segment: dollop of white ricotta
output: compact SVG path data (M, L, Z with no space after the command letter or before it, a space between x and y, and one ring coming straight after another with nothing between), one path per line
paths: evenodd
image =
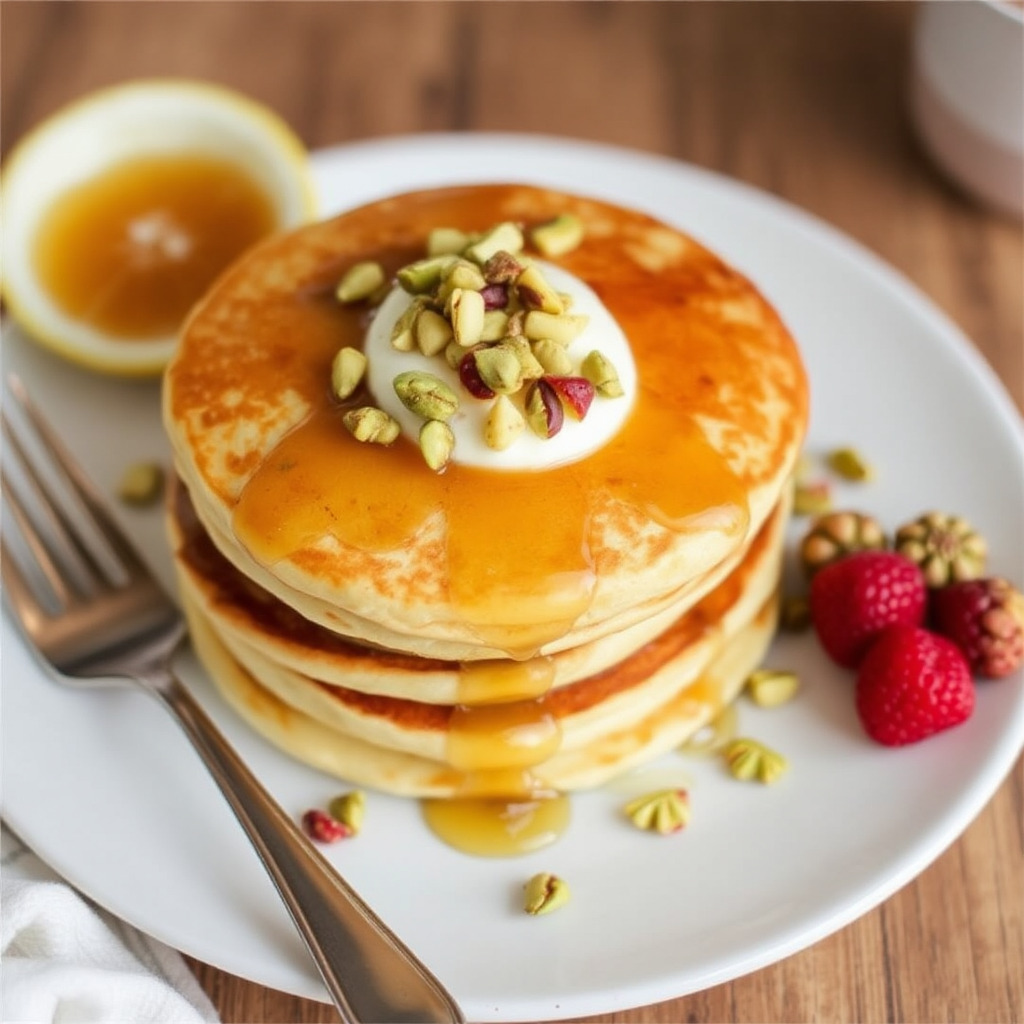
M578 422L567 409L562 430L552 438L542 439L526 427L507 449L499 451L489 448L484 439L484 425L494 400L477 399L462 386L457 371L449 367L443 355L428 357L417 351L399 352L390 345L394 325L412 302L412 297L397 285L379 307L368 330L363 347L368 360L368 383L378 405L397 420L404 434L416 444L423 420L405 407L394 392L393 381L402 371L417 370L430 373L448 383L460 398L459 408L449 421L456 440L452 461L464 465L500 470L541 470L579 460L603 447L618 433L629 415L637 394L637 370L627 338L618 323L593 291L584 282L558 266L536 261L553 288L572 297L570 313L587 315L587 325L566 350L576 369L587 354L596 348L613 363L625 394L611 399L596 394L584 419Z

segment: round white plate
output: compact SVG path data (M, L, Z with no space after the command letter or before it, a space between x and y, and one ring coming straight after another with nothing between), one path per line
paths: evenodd
M571 830L556 846L518 860L472 859L443 846L423 825L416 803L372 794L364 834L328 850L331 860L452 991L471 1020L546 1020L607 1012L677 997L763 967L820 939L878 904L928 865L973 819L1005 777L1024 743L1024 678L982 684L974 717L961 727L908 749L883 749L863 737L854 714L850 676L832 667L807 635L778 641L769 663L799 670L804 688L798 701L770 712L742 706L742 728L786 753L793 770L772 788L734 782L718 765L670 756L662 765L689 773L694 816L690 828L667 839L635 830L621 817L622 792L606 790L575 798ZM854 444L878 467L876 483L839 487L838 504L873 510L890 529L932 507L965 514L991 542L991 570L1023 582L1024 448L1019 417L993 375L958 331L904 280L858 246L794 208L742 185L668 160L582 143L527 137L458 135L401 138L331 149L314 158L326 214L399 190L445 183L514 179L539 182L644 208L692 233L749 275L776 305L802 345L812 381L813 415L809 452ZM45 679L5 618L3 624L4 816L53 867L115 914L205 962L280 990L325 1000L325 992L272 889L225 804L174 726L145 697L131 692L76 693ZM5 367L19 371L96 481L109 492L129 461L167 455L159 424L158 385L99 378L55 359L9 330L4 340ZM188 655L181 670L240 751L289 812L321 804L344 787L287 759L237 722ZM529 918L519 904L522 882L539 869L559 873L570 883L574 899L551 917ZM171 575L158 511L120 513L168 584Z

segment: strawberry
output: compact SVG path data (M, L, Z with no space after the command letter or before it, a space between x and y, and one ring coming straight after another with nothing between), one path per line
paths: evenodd
M954 583L932 591L931 608L934 627L960 647L974 673L991 678L999 678L1011 674L1024 660L1024 596L1005 579L995 577Z
M865 655L859 670L856 683L856 709L865 731L879 743L889 746L900 746L916 742L964 722L974 712L975 690L970 668L958 647L949 639L926 629L910 625L899 625L884 630Z
M919 567L909 559L894 552L863 550L851 554L820 569L812 578L810 592L811 619L822 646L834 661L846 667L856 667L879 632L892 625L919 625L923 623L927 601L927 587Z

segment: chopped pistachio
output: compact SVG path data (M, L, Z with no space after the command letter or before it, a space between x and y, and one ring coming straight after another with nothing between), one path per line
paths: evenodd
M455 340L460 346L468 347L479 342L483 331L485 314L484 298L479 291L457 287L451 296L451 325Z
M828 465L837 473L846 480L861 482L872 479L874 475L872 468L863 458L857 450L853 448L846 447L833 450L827 454Z
M558 292L550 285L538 266L527 266L515 281L515 291L527 309L540 310L552 314L561 314L565 311Z
M391 339L391 347L398 351L411 352L416 346L416 338L415 331L417 319L426 307L422 298L417 297L397 319L392 330Z
M333 799L328 806L328 810L332 818L342 825L348 827L350 836L360 833L364 819L366 798L362 791L356 790L341 795Z
M525 427L524 417L509 398L504 395L498 395L494 400L484 426L484 440L488 447L496 451L501 451L509 447L523 431Z
M332 389L336 397L343 400L351 396L361 383L365 374L367 366L367 359L363 351L347 346L340 349L336 354L332 362Z
M547 373L558 376L571 375L573 368L572 361L564 347L556 342L546 338L543 338L534 342L531 347L534 356Z
M430 230L427 241L427 250L428 256L434 256L460 253L469 242L469 236L459 229L447 227L441 227Z
M730 742L723 751L726 762L733 777L743 781L757 781L767 784L774 782L788 770L788 762L782 755L755 740L747 738L737 738Z
M520 363L523 380L532 380L541 376L546 372L545 368L536 357L528 341L524 337L506 338L502 344L514 352Z
M618 374L613 364L604 354L597 350L592 350L582 361L580 369L582 375L592 383L599 394L605 397L621 397L624 393Z
M407 265L397 272L397 279L402 288L411 294L418 295L431 291L440 281L444 270L456 260L456 256L448 254L428 257Z
M532 309L526 313L523 323L523 333L531 340L548 339L564 346L571 344L587 326L589 319L587 315L554 314L538 309Z
M485 264L494 254L502 250L515 255L522 250L524 243L522 231L517 225L511 222L502 222L489 229L483 236L464 249L464 255L481 265Z
M564 255L576 248L583 241L584 231L582 222L576 215L566 213L534 228L530 233L530 241L544 257L552 258Z
M414 333L416 345L424 355L431 356L441 353L453 338L452 326L442 315L431 309L425 307L415 320Z
M397 439L400 433L400 424L384 411L374 406L364 406L347 411L343 417L343 423L355 439L361 442L390 445Z
M393 387L396 394L406 408L425 419L447 421L459 408L459 398L453 389L441 379L432 374L422 371L412 370L398 374L393 381Z
M667 789L639 796L628 803L623 810L637 828L665 835L680 831L689 823L691 811L688 793L681 789Z
M428 467L436 472L442 471L450 461L455 445L455 437L451 428L447 423L440 420L431 419L424 424L419 433L419 443L422 455Z
M761 669L751 673L746 682L746 691L752 701L759 706L768 708L782 705L794 697L799 687L799 679L795 672L767 669Z
M485 311L479 341L484 342L498 341L506 336L509 322L509 316L504 310L495 309Z
M569 889L565 881L555 875L546 872L536 874L528 880L524 887L524 908L527 913L535 916L548 913L566 904L570 897Z
M831 510L832 506L831 490L826 480L797 484L794 489L794 495L793 514L797 516L819 515Z
M144 506L154 503L162 495L164 484L164 470L160 464L153 462L139 462L128 466L122 475L118 487L117 492L119 499L129 505Z
M472 354L480 377L486 387L497 394L513 394L522 386L523 376L521 364L514 351L500 343L494 346L479 348Z
M345 304L356 302L367 298L374 294L386 281L385 271L381 265L374 261L363 261L355 264L348 269L342 277L336 289L336 296L339 301Z

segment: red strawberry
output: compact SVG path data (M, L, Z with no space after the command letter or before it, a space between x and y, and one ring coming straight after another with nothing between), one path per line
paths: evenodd
M932 591L931 604L933 620L936 629L957 644L974 672L990 678L998 678L1011 674L1024 660L1024 596L1005 579L995 577L954 583Z
M892 625L919 625L923 622L927 599L927 587L919 567L907 558L893 552L865 550L853 553L820 569L811 580L810 599L811 618L820 641L828 654L838 663L847 667L856 667L880 631Z
M889 746L910 744L961 723L971 716L975 701L975 690L970 668L957 646L945 637L916 626L894 626L883 631L862 660L856 683L856 708L865 731L879 743Z

